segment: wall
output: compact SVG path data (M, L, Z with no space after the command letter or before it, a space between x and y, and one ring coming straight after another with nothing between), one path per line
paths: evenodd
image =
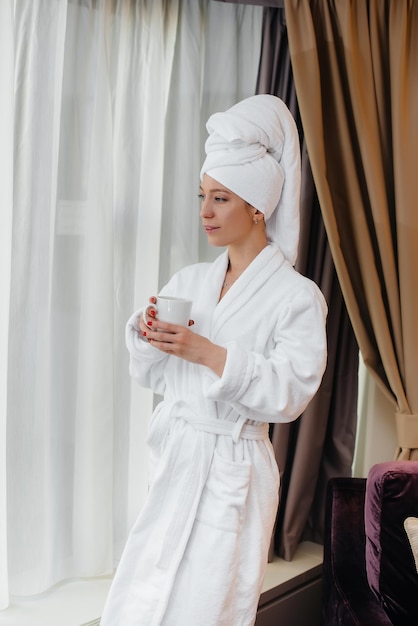
M356 448L353 466L353 475L357 477L366 477L370 467L376 463L393 459L397 448L397 439L394 413L395 409L393 405L381 390L360 359L359 376L358 422Z

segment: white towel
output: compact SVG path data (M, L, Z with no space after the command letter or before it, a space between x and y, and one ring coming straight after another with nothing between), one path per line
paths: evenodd
M213 114L209 119L206 126L209 134L205 147L207 156L201 170L201 180L206 173L259 210L265 215L268 240L278 246L286 258L294 265L296 260L299 235L300 167L300 152L297 128L294 120L288 108L280 98L270 95L256 95L238 103L226 111Z

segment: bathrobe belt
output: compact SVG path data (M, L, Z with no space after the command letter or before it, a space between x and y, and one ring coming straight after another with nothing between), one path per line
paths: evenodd
M170 428L170 421L174 419L180 419L191 425L196 431L195 445L191 455L187 469L180 469L181 490L177 494L176 502L167 525L157 566L164 569L173 565L173 559L179 563L181 559L192 529L203 490L210 468L216 444L216 435L231 436L235 444L239 439L260 440L268 439L269 433L269 423L248 424L246 418L239 418L237 422L214 419L204 419L193 414L190 407L181 401L171 403L164 400L157 408L152 420L148 443L151 448L158 449L162 444ZM168 455L164 460L165 469L164 474L174 475L182 464L177 455L177 447L174 442L170 440L167 451ZM166 489L169 481L165 481Z

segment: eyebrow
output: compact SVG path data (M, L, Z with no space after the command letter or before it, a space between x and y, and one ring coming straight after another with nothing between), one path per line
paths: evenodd
M212 188L214 189L209 189L208 191L212 193L220 193L218 192L225 193L231 193L230 191L224 188L225 189ZM199 189L203 192L204 190L200 185Z

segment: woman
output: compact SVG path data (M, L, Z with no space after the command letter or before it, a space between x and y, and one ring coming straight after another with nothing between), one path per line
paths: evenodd
M260 95L244 100L227 111L213 115L208 122L207 156L201 172L201 221L211 244L227 248L213 263L198 263L176 273L160 293L193 299L191 328L162 323L148 305L135 313L127 324L127 344L130 354L130 374L140 383L165 397L153 414L149 433L152 467L148 499L128 539L105 609L101 626L249 626L254 623L278 502L279 474L268 435L268 422L288 422L300 416L320 384L326 361L325 302L316 285L293 270L298 245L300 168L298 137L294 121L284 103L274 96Z

